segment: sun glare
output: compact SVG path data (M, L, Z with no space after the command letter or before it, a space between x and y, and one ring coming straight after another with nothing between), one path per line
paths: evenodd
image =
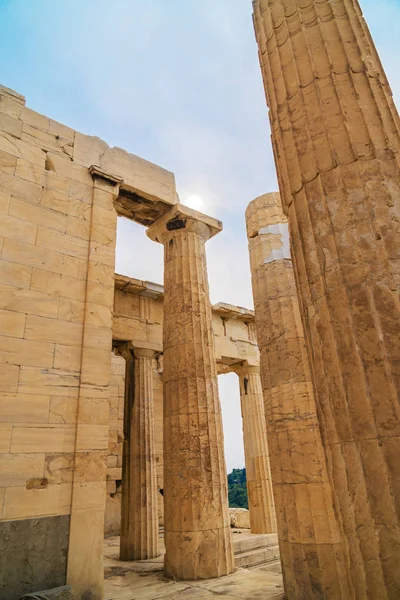
M193 209L198 211L202 211L204 207L204 203L202 199L199 195L193 194L189 196L188 197L184 202L187 206Z

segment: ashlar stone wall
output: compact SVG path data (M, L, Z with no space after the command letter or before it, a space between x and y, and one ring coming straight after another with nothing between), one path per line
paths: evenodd
M102 548L109 428L109 398L114 290L115 245L117 214L149 224L177 201L174 175L118 148L111 148L99 138L84 135L27 108L22 95L0 86L0 536L2 551L0 555L0 596L12 600L24 593L66 583L72 584L78 597L102 598ZM44 532L45 544L37 546L39 530ZM35 562L38 555L42 557L40 570Z

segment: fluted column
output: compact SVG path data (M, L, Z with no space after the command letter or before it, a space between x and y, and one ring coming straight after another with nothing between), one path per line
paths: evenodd
M270 113L274 149L284 209L288 216L302 317L308 341L314 376L319 419L332 484L338 499L338 509L348 541L351 558L351 572L357 598L394 599L400 597L400 451L399 359L400 347L399 260L400 142L398 114L392 100L390 88L358 3L354 0L297 2L289 0L256 0L254 4L256 32Z
M156 466L154 427L153 381L153 350L136 349L123 352L126 362L123 463L123 474L121 508L121 537L120 556L121 560L144 560L159 556Z
M275 500L278 534L286 597L290 600L306 600L310 598L351 600L354 596L349 575L347 548L341 527L335 515L334 500L330 483L319 429L312 384L299 310L289 246L287 221L282 212L279 193L262 196L251 202L246 212L257 335L260 352L260 361L273 488Z
M211 233L217 233L221 228L221 223L178 205L148 230L149 237L164 243L164 373L164 530L166 551L164 567L166 575L178 579L199 579L216 577L230 573L234 570L227 495L227 480L224 456L221 411L218 393L216 366L206 265L205 244Z
M267 433L264 410L264 406L259 367L251 366L236 367L235 372L239 375L241 407L243 426L243 435L250 522L251 532L259 534L273 533L277 531L271 475L268 452Z

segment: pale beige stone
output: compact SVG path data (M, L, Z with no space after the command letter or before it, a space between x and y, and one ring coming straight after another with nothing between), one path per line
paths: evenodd
M320 597L347 600L353 594L348 567L348 557L342 527L335 514L334 494L329 482L322 442L319 430L302 324L298 317L299 309L288 239L287 221L282 212L279 194L273 193L262 196L251 202L246 212L257 334L260 351L260 361L272 480L275 502L280 551L286 594L289 599L312 597L316 588Z
M11 393L3 393L1 397L0 410L0 422L23 423L46 423L48 419L50 400L50 396L43 396L31 394ZM2 373L0 387L1 391L4 392L3 385L4 373ZM0 373L3 370L0 365ZM19 371L17 367L17 378Z
M0 454L0 487L9 487L24 486L29 479L34 478L42 478L44 475L44 467L45 455L38 453L36 454Z
M267 437L267 431L265 419L264 406L259 368L244 365L235 369L240 379L240 395L243 426L244 449L246 472L246 480L251 531L259 534L276 532L276 524L275 507L272 486Z
M230 526L233 528L246 529L250 529L250 515L249 510L242 508L229 508L230 522Z
M227 484L223 445L221 412L218 394L214 344L211 326L211 306L209 301L205 251L205 240L221 229L221 223L180 207L170 211L148 230L148 235L164 244L164 466L164 519L166 552L164 566L166 574L177 579L199 579L231 573L234 567L227 498ZM175 220L179 227L174 229L169 224Z
M41 225L45 223L47 228L53 229L60 232L66 232L67 216L59 211L33 204L25 201L16 197L12 197L10 202L9 213L11 215L32 224Z
M154 350L135 349L133 355L127 350L123 353L126 359L126 395L124 425L124 446L123 475L113 469L108 471L113 479L122 479L121 518L121 545L120 554L121 560L144 560L159 556L158 531L156 465L154 423L153 372Z
M75 444L75 428L69 425L59 425L35 426L25 427L21 425L16 425L13 429L11 448L11 453L50 452L70 452L74 450Z
M31 518L37 516L47 516L68 514L70 510L71 500L71 484L66 483L58 485L50 484L45 489L27 489L24 487L7 487L5 491L2 518L8 520L14 519Z
M284 210L288 218L302 317L310 353L319 419L330 481L337 498L337 514L343 525L350 553L350 573L355 597L392 599L400 597L400 464L397 458L400 450L399 379L398 358L400 354L398 249L399 243L398 203L400 195L399 118L383 68L357 1L313 2L304 7L294 2L256 0L254 21L272 126L272 137Z
M0 423L0 453L6 453L10 452L11 441L12 431L12 426L13 425Z
M19 367L15 365L9 364L0 364L0 392L8 392L12 393L17 391L19 376ZM0 338L0 345L2 340L6 339L8 338ZM0 361L2 357L0 351Z
M24 334L26 315L22 313L16 312L12 310L0 310L0 330L3 335L13 337L18 337L22 338Z

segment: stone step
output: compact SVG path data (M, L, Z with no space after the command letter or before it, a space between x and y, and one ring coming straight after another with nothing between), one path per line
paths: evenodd
M250 551L261 548L267 548L271 546L278 546L278 537L276 533L271 534L243 534L245 535L237 534L233 534L233 543L234 551L235 555Z
M236 567L248 568L268 563L279 559L279 549L278 545L271 545L271 546L262 548L258 548L254 550L249 551L238 554L235 553L235 561Z

